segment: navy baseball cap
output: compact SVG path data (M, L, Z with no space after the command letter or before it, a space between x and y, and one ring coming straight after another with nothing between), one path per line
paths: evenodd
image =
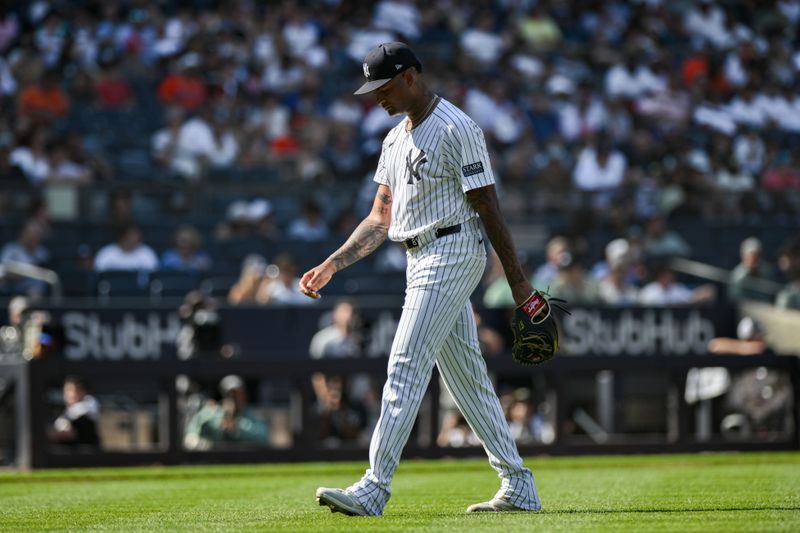
M403 42L392 42L378 45L366 55L363 65L363 71L367 81L353 93L357 95L369 93L388 83L393 77L409 68L414 67L421 72L422 67L420 62L412 50Z

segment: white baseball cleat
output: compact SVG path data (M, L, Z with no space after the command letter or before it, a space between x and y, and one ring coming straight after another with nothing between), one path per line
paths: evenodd
M341 489L320 487L316 492L316 499L320 506L328 506L332 512L339 512L349 516L367 516L368 513L361 503L353 496Z
M536 511L540 509L526 509L520 508L501 498L493 498L492 500L474 504L467 508L467 513L480 512L527 512Z

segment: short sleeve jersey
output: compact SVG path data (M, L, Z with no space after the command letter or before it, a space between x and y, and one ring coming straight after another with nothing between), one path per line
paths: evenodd
M395 241L402 241L434 229L446 227L465 222L478 216L467 200L466 191L495 184L484 136L479 126L455 105L442 98L428 117L410 131L406 130L407 119L402 121L388 133L383 143L382 150L374 180L391 188L393 198L392 219L388 237Z

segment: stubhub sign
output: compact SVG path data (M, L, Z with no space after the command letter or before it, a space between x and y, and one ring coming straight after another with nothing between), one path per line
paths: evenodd
M114 313L72 310L64 313L60 318L65 340L63 353L66 359L75 361L90 360L158 360L165 354L175 354L175 343L181 324L176 312L167 313L154 311L133 313L133 312Z
M571 310L572 314L561 319L565 337L563 341L566 352L570 355L684 355L707 353L708 342L717 335L714 322L696 310L652 309L632 311L628 310L612 314L599 309L578 308Z

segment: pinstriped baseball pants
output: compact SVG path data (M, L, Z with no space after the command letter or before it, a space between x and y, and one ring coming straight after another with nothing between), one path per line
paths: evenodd
M469 298L482 276L486 260L477 218L463 225L460 233L442 237L419 249L408 252L407 287L403 309L389 359L387 380L383 392L381 413L372 437L369 454L370 466L361 480L346 489L358 499L371 515L381 515L390 495L390 484L415 420L430 379L433 365L437 365L446 387L488 454L490 464L498 473L502 481L500 489L496 495L523 509L539 509L540 505L532 473L524 467L510 432L480 351L475 323Z

